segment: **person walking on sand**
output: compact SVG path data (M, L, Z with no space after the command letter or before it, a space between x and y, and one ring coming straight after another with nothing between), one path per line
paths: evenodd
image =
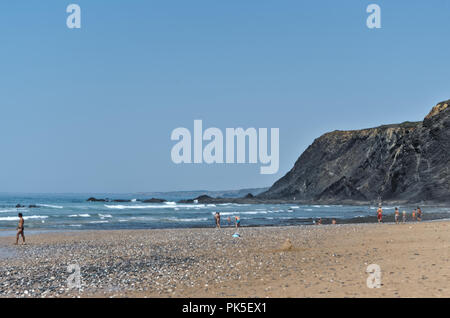
M402 222L405 223L406 221L406 216L407 218L406 214L406 211L403 211Z
M399 224L399 210L396 206L395 211L395 223L398 224Z
M422 212L420 208L421 207L417 207L417 221L421 221L422 219Z
M19 223L17 229L16 240L15 245L18 245L19 237L20 235L22 238L22 245L26 244L25 243L24 228L24 221L22 213L18 213L19 221Z
M215 214L216 228L219 228L220 230L220 214L221 213L217 212Z
M415 208L412 212L412 221L415 221L416 219L416 212Z
M380 205L377 211L377 217L378 223L381 223L382 221L382 211L383 213L382 209L381 205Z

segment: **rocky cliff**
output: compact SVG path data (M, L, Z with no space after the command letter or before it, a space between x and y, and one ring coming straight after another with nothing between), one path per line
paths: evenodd
M450 99L435 106L423 121L381 126L375 128L351 131L335 131L325 134L314 141L298 159L293 168L267 191L257 196L260 200L296 200L329 203L352 202L377 202L378 200L414 203L419 202L450 202Z

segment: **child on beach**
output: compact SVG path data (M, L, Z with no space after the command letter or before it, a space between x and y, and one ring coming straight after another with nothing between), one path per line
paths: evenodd
M403 211L403 213L402 222L405 223L406 221L406 211Z
M24 227L24 221L22 213L18 213L19 221L19 223L17 229L16 240L15 245L17 245L18 244L19 236L22 236L22 244L25 244Z
M396 224L399 224L399 211L397 207L395 209L395 220Z

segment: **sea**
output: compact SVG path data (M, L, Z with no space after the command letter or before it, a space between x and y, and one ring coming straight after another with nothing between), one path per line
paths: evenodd
M222 204L178 203L180 197L174 198L166 197L167 202L161 203L144 203L139 201L150 198L132 194L25 194L0 194L0 230L15 230L18 220L17 214L21 212L25 218L25 230L46 231L135 229L196 228L215 227L214 212L220 212L222 226L233 226L233 216L239 216L241 220L241 226L277 226L310 225L317 224L320 217L323 224L331 223L331 219L336 219L337 224L348 223L365 223L376 222L376 206L364 205L359 206L345 205L312 205L290 204L242 204L226 203ZM450 207L425 205L421 207L425 220L450 219ZM384 220L393 223L395 206L383 206ZM130 200L130 202L88 202L87 198L91 197ZM407 213L407 221L411 221L411 212L417 206L398 206L401 214L405 209ZM18 203L23 207L17 208Z

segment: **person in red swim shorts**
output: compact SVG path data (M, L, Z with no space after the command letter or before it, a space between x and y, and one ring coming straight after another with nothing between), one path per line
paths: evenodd
M382 212L383 212L381 207L380 205L377 211L377 215L378 223L381 223L382 221Z

